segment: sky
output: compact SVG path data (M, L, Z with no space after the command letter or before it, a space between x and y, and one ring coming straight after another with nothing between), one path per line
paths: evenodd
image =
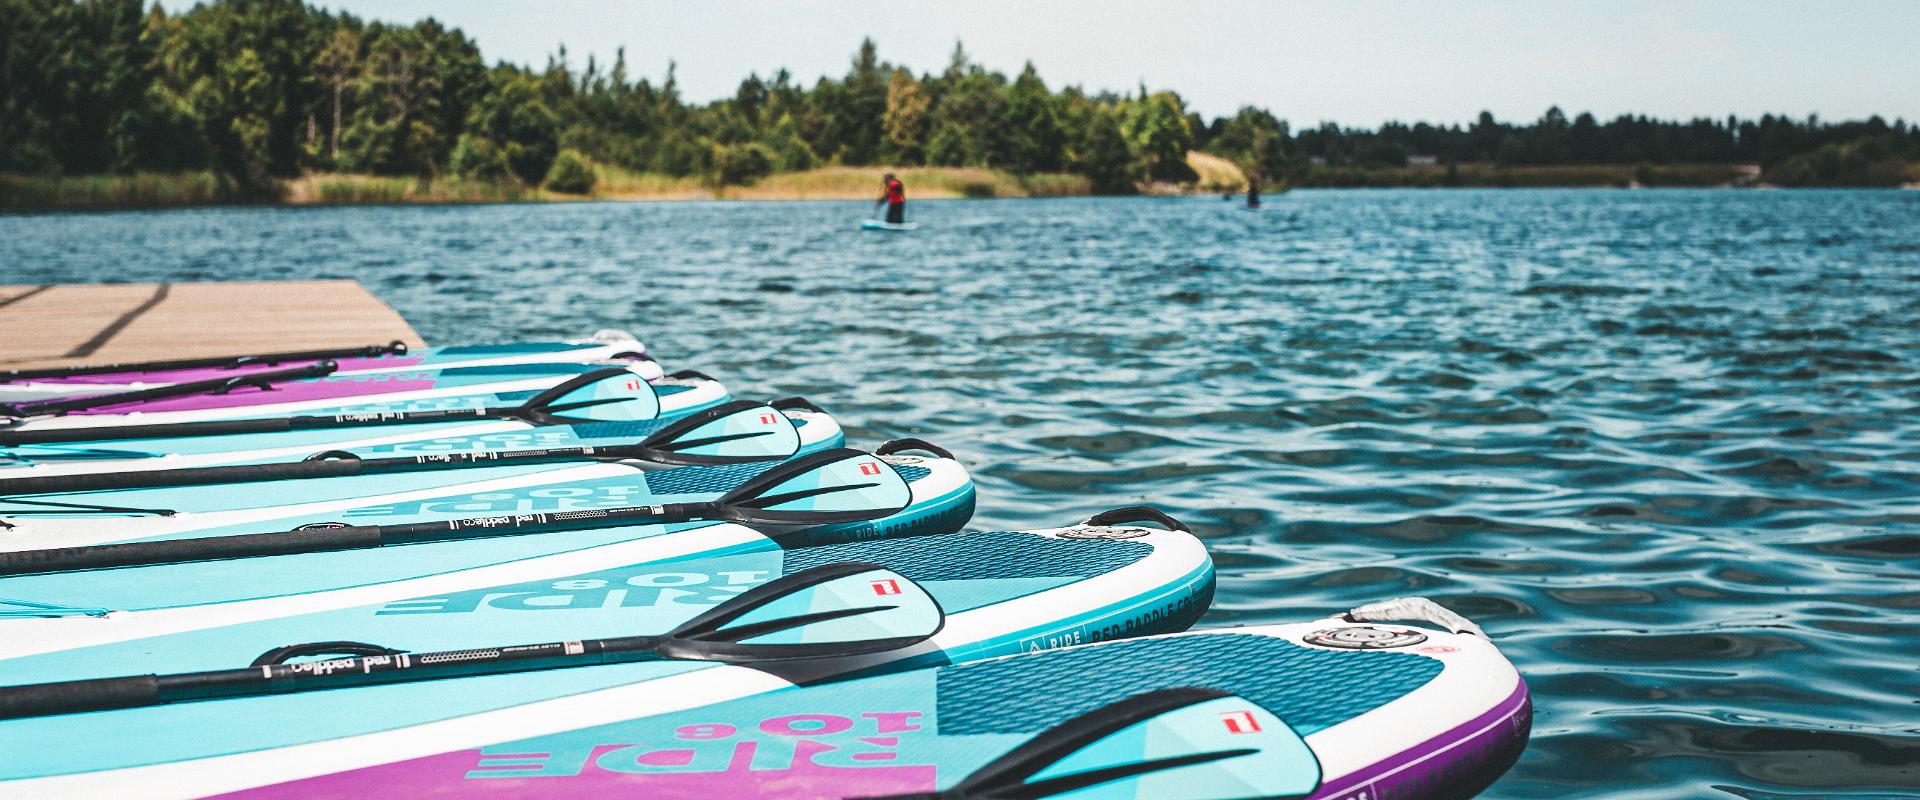
M564 42L576 68L592 53L606 63L625 45L630 73L658 80L673 60L685 99L702 102L731 95L749 71L767 76L783 66L807 84L822 75L843 75L863 36L875 39L882 58L921 73L943 69L957 40L981 63L1011 75L1030 59L1053 88L1076 83L1090 90L1174 89L1204 116L1228 115L1243 105L1264 106L1297 126L1325 121L1370 128L1384 121L1466 122L1484 109L1509 122L1536 119L1550 105L1606 117L1631 112L1669 118L1777 113L1838 119L1879 115L1920 121L1920 0L1850 0L1844 3L1701 0L1690 2L1331 2L963 0L959 2L775 0L705 0L676 3L610 0L309 0L360 17L408 22L430 15L473 36L485 58L540 66ZM162 0L173 11L191 1Z

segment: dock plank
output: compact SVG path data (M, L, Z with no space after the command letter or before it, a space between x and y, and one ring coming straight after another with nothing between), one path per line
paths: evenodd
M383 344L396 339L418 348L425 343L398 313L351 279L315 281L275 281L106 284L0 285L0 365L19 369Z

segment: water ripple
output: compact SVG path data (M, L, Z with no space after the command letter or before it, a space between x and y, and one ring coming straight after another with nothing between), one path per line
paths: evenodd
M944 444L972 464L982 489L978 527L1054 526L1115 505L1154 502L1190 523L1212 548L1222 580L1207 626L1293 620L1401 593L1424 592L1481 621L1529 678L1539 707L1533 743L1490 797L1896 798L1920 795L1920 328L1920 192L1299 192L1272 199L1265 214L1228 213L1212 198L916 203L921 230L907 237L857 233L858 203L581 204L0 216L0 282L357 277L438 343L560 337L611 325L638 331L665 360L713 371L744 397L805 394L838 413L857 443L912 434Z

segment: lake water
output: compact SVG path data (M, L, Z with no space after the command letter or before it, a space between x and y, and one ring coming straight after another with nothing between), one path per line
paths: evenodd
M401 311L431 343L557 338L611 326L634 330L669 366L706 369L744 398L804 394L837 414L858 446L913 434L950 447L974 469L983 499L975 527L1058 527L1109 507L1150 502L1189 522L1209 542L1220 569L1219 601L1203 626L1298 620L1397 595L1424 593L1480 621L1531 682L1539 714L1530 750L1488 797L1890 797L1920 792L1920 229L1920 192L1595 191L1293 192L1250 214L1216 198L977 201L914 204L915 234L859 233L860 203L695 203L206 210L0 217L0 283L355 277Z

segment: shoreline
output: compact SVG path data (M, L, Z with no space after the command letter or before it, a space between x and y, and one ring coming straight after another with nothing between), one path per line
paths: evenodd
M829 167L770 175L752 184L715 186L695 178L628 172L599 165L594 189L581 195L515 185L437 178L318 173L285 180L277 199L249 199L221 191L220 181L209 172L58 177L0 174L0 213L252 206L275 207L611 202L843 201L874 199L881 174L893 170L907 183L911 201L1107 196L1209 196L1245 192L1245 180L1238 168L1196 152L1192 158L1202 178L1194 183L1142 185L1134 193L1097 195L1081 176L1055 173L1022 176L984 168L872 167ZM1738 165L1588 165L1525 167L1467 164L1369 168L1312 168L1266 191L1274 195L1293 189L1597 189L1683 188L1789 189L1760 182ZM1804 187L1920 189L1920 182L1890 187Z

